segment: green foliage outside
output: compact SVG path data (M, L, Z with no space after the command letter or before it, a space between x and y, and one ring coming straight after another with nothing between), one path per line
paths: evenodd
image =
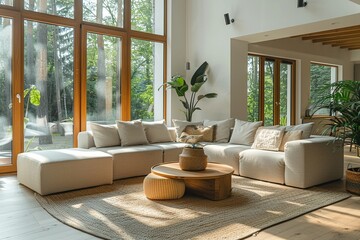
M260 112L263 111L264 113L264 124L265 126L274 124L274 118L273 114L274 110L274 62L272 61L265 61L264 68L264 110L260 109L260 57L248 55L248 78L247 82L248 88L247 92L248 94L247 103L248 121L260 121ZM291 72L289 69L289 65L281 62L280 67L280 77L279 81L280 87L280 97L279 101L280 107L280 125L287 125L288 103L287 105L288 98L287 94L288 88L288 79Z
M322 95L326 92L330 94L331 90L331 85L330 87L332 75L331 70L331 66L322 65L318 64L311 64L310 72L311 76L310 85L310 96L309 103L310 107L316 103L322 101ZM329 115L329 110L324 108L320 108L322 109L319 109L315 112L311 112L311 114L325 115Z

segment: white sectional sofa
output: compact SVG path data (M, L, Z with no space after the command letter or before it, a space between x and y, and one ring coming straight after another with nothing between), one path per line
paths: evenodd
M341 141L332 137L316 136L310 136L309 125L299 131L297 126L285 132L284 127L260 127L261 122L251 123L238 120L234 121L204 121L202 126L187 126L185 122L176 122L176 128L168 128L164 122L156 123L141 123L140 121L122 122L116 125L92 125L92 131L80 132L78 136L78 149L60 149L23 153L18 155L18 179L20 183L43 195L105 184L111 184L113 180L145 175L151 172L151 166L165 162L176 162L186 143L174 141L184 139L180 136L184 134L186 140L189 136L202 140L211 138L213 142L205 142L204 150L209 162L216 162L231 165L234 169L234 174L265 181L301 188L305 188L343 178L343 145ZM200 134L196 135L198 130Z
M224 143L220 142L205 142L204 150L209 162L215 162L227 164L234 168L234 174L247 177L277 183L300 188L305 188L331 181L343 178L343 145L341 141L329 136L311 136L310 138L292 141L286 143L284 151L272 151L257 149L252 149L251 145L237 144L229 142ZM113 156L114 164L113 173L114 179L118 179L149 174L152 165L164 162L169 162L178 161L178 157L185 145L184 143L172 142L155 143L146 145L129 146L125 147L117 146L99 148L95 147L94 137L92 133L88 131L79 133L78 140L79 148L96 149L107 153ZM173 141L176 139L176 129L171 127L168 130Z

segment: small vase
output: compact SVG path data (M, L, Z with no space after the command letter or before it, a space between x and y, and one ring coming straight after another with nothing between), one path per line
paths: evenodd
M207 155L204 154L204 149L202 148L187 148L185 147L182 152L179 156L179 164L181 169L185 171L201 171L206 169L207 165Z

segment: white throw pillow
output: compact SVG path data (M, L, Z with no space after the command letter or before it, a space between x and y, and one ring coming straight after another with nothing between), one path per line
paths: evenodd
M284 128L259 128L256 133L255 139L253 144L251 148L267 150L278 151L282 141L284 133Z
M220 121L218 121L204 120L204 126L212 126L216 125L215 138L214 142L220 142L224 143L229 142L230 135L231 131L231 128L233 128L235 124L235 119L232 118Z
M306 124L301 124L292 126L288 126L286 127L286 131L290 131L301 130L302 132L302 139L305 139L310 138L311 133L314 123L304 123Z
M262 125L262 121L256 122L249 122L243 121L236 119L235 121L235 125L230 141L230 143L236 144L249 145L249 146L253 144L256 131Z
M180 120L174 119L172 120L176 130L176 134L177 138L181 138L180 137L182 133L186 127L186 126L191 125L199 126L203 125L203 122L191 122Z
M279 149L279 151L284 151L285 145L288 142L296 140L300 140L302 136L302 131L300 130L295 130L293 131L285 132L280 146Z
M143 145L149 144L148 140L147 140L143 126L141 121L137 120L135 121L131 121L127 122L123 121L117 121L117 125L119 134L120 135L121 143L122 146Z
M142 122L145 132L147 138L150 143L173 142L172 141L170 134L166 125L165 124L165 120L161 120L163 121L146 122Z
M90 127L94 137L94 142L96 147L101 147L120 146L121 142L116 125L103 125L90 122Z

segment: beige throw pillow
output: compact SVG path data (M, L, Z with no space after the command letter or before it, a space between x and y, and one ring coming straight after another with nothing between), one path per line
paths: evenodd
M164 120L160 121L148 122L142 122L145 132L147 138L150 143L173 142L172 141L172 140L169 132Z
M184 130L186 126L190 125L194 125L198 126L203 125L203 122L191 122L180 120L175 119L171 120L173 121L174 126L176 130L176 134L177 138L179 138Z
M121 141L121 145L123 146L140 145L144 145L149 144L148 140L147 140L143 126L141 121L137 120L135 121L131 121L127 122L121 121L117 121L117 126Z
M256 122L249 122L243 121L236 119L235 121L235 125L230 141L230 143L236 144L247 145L252 145L254 141L255 134L258 128L262 125L262 121Z
M302 131L300 130L297 130L293 131L285 132L280 146L279 149L279 151L284 151L285 145L288 142L296 140L300 140L302 136Z
M256 136L251 148L275 151L279 151L279 148L281 144L284 133L284 128L259 128L256 133Z
M90 126L91 130L93 133L95 146L98 147L104 147L119 146L121 145L121 141L119 135L116 125L104 125L93 123L91 121Z
M204 125L207 126L212 126L216 125L215 137L214 142L220 142L224 143L229 142L231 130L231 128L233 128L235 123L235 119L232 118L220 121L218 121L204 120Z
M214 134L215 126L211 126L207 127L203 126L187 125L189 126L186 126L179 139L177 140L180 142L188 142L188 139L193 138L197 140L197 141L212 142L214 138Z
M314 123L304 123L306 124L301 124L292 126L288 126L286 127L286 131L290 131L301 130L302 132L302 139L305 139L310 138L311 133Z

